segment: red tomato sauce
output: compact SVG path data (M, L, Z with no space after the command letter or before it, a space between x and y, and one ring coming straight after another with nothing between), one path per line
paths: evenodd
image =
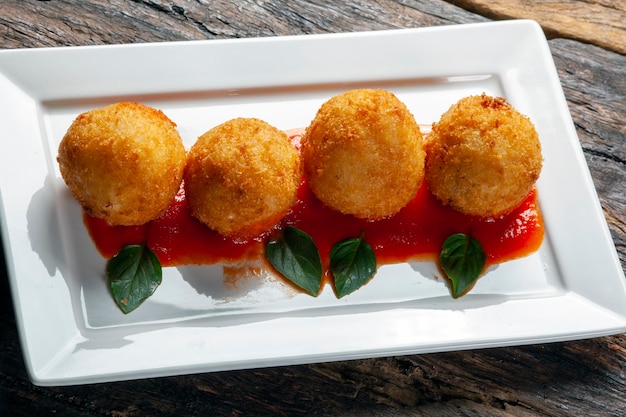
M124 245L145 243L159 258L163 266L222 263L231 264L264 256L264 247L268 240L284 226L292 225L308 233L313 239L319 249L323 264L327 270L330 251L333 245L344 239L359 237L363 232L365 240L373 247L379 265L425 259L436 260L445 239L455 233L469 234L480 241L487 256L487 264L492 265L528 255L540 247L544 234L544 227L534 188L520 206L510 213L496 218L484 218L465 215L441 204L429 191L425 183L420 187L414 199L396 215L386 219L375 221L367 221L343 214L324 206L313 194L304 180L298 192L298 200L289 213L274 230L250 240L240 241L221 236L192 217L185 195L183 186L166 212L156 220L141 226L112 226L103 220L84 214L84 222L99 252L106 258L113 257ZM299 135L292 135L293 145L298 146Z
M425 183L420 187L415 198L397 214L389 218L376 221L367 221L358 219L350 215L344 215L326 207L315 197L309 188L304 183L299 190L299 201L282 223L295 226L311 235L319 249L324 264L328 265L328 256L333 245L343 239L359 237L362 232L365 240L373 247L379 264L395 263L421 259L432 259L438 255L446 238L455 233L464 233L475 237L480 241L487 255L488 264L499 263L527 255L537 250L543 239L543 224L536 197L536 190L532 190L522 204L511 213L497 218L482 218L465 215L441 204L429 191Z
M84 221L91 236L99 252L106 258L113 257L123 246L131 244L146 244L157 256L163 266L172 266L194 264L234 263L238 261L257 256L264 247L262 237L245 241L238 241L223 236L207 227L191 215L191 210L185 197L185 190L182 186L173 202L161 217L143 226L111 226L106 221L84 214Z
M544 233L543 224L534 189L517 209L506 215L495 218L481 218L464 215L438 202L425 185L421 186L415 198L395 216L377 221L367 221L343 214L326 207L314 196L304 180L298 193L298 201L289 213L278 226L292 225L308 233L317 245L324 264L328 266L328 257L331 247L343 239L357 237L364 233L364 239L373 247L379 265L422 259L434 259L438 254L445 239L452 234L461 232L475 237L480 241L488 257L487 264L494 264L525 256L537 250L542 242ZM220 235L193 218L182 188L168 209L160 218L141 226L111 226L106 221L84 214L84 222L99 252L106 258L113 257L124 245L145 243L158 257L164 266L192 264L233 263L262 255L266 241L271 237L269 233L250 240L238 241Z

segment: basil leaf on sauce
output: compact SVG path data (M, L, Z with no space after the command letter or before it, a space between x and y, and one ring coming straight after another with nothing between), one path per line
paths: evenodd
M461 296L472 287L482 272L486 262L486 255L479 241L475 238L462 233L458 233L450 236L444 242L440 255L440 262L443 270L452 284L452 297L457 298Z
M107 262L106 272L110 288L116 303L123 313L127 314L134 310L153 294L162 281L162 268L158 257L148 248L144 245L126 245L118 253Z
M266 246L266 256L271 265L286 278L296 285L301 288L314 297L318 295L321 287L322 277L322 265L319 251L312 239L308 234L292 226L287 226L283 229L282 236L277 240L269 240Z
M334 276L335 288L337 292L337 297L340 298L353 292L361 287L373 276L376 271L376 258L373 249L363 238L363 234L358 238L353 238L344 240L334 245L330 253L330 269Z

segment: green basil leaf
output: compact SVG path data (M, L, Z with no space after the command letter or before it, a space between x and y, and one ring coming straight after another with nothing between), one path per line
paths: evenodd
M440 262L443 270L452 284L452 294L453 298L457 298L464 294L468 289L472 287L484 269L486 261L486 255L480 243L477 239L462 233L450 235L445 241L440 254Z
M322 277L322 266L319 251L312 239L308 234L292 226L286 226L283 230L281 238L277 240L270 240L266 246L266 257L273 267L285 277L296 285L301 288L314 297L318 295L321 287Z
M119 308L126 314L134 310L153 294L162 281L162 268L158 257L148 248L144 245L129 245L124 247L112 258L107 263L107 276L112 294Z
M333 275L338 299L353 292L361 287L373 276L376 271L376 258L372 248L363 238L363 234L358 238L353 238L344 240L334 245L330 253L330 268Z

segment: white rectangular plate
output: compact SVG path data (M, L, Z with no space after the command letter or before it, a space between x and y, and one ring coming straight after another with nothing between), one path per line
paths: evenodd
M531 21L506 22L364 33L88 47L0 51L0 174L2 239L27 369L35 385L64 385L177 374L576 339L626 332L626 291L623 274L570 117L548 46L539 26ZM257 117L283 129L307 126L322 102L344 90L359 87L387 87L404 100L420 123L432 123L460 97L483 93L503 96L534 121L541 137L545 163L537 188L546 227L546 239L537 254L490 269L469 295L454 301L432 262L383 266L370 284L339 301L328 286L318 298L293 293L280 280L267 276L225 280L222 266L166 268L163 283L151 299L127 317L117 309L107 289L104 274L105 260L97 253L81 221L81 210L62 182L56 161L57 147L67 127L80 112L121 100L136 100L161 109L178 125L186 147L212 126L235 117Z

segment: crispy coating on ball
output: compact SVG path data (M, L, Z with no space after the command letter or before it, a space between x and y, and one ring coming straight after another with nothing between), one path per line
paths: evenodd
M383 90L362 89L348 91L333 97L322 105L302 138L302 152L305 170L305 178L316 197L328 206L340 212L364 219L375 220L394 215L414 198L424 176L424 154L420 129L405 104L389 91Z
M252 118L237 118L217 126L200 136L189 152L184 178L187 198L194 216L211 228L223 235L238 238L251 238L271 228L284 217L296 201L298 188L302 180L300 155L290 141L286 133L261 120Z
M87 213L95 217L104 219L113 225L140 225L156 218L166 210L179 189L186 160L186 152L175 124L162 111L138 103L122 102L80 114L73 122L61 141L57 158L62 176L71 192Z
M483 95L463 98L449 109L433 127L432 131L425 140L426 158L426 181L431 191L441 202L467 214L486 217L495 216L511 211L524 200L540 175L543 160L538 135L531 121L512 107L504 98Z

